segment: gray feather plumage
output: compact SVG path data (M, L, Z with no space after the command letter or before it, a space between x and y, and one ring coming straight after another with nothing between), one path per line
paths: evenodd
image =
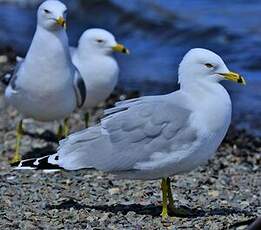
M100 125L82 131L72 135L60 143L60 147L58 151L59 159L56 163L67 169L94 168L110 172L121 171L135 170L137 163L148 161L155 152L162 152L167 154L176 150L172 148L174 139L180 139L180 145L187 143L182 143L182 133L186 130L189 117L191 113L188 109L173 104L170 100L166 100L167 96L162 96L144 97L117 103L115 108L105 111L106 116L102 120Z

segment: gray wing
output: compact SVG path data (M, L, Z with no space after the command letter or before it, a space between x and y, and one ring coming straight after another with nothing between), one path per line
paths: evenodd
M83 168L94 168L106 171L121 171L138 169L137 165L143 162L150 161L152 156L156 153L171 154L186 144L190 143L196 134L193 132L187 133L188 121L192 111L172 103L170 100L166 100L166 96L153 96L151 97L144 97L118 103L115 108L105 111L106 115L102 120L101 124L74 134L61 142L58 152L58 161L52 163L57 164L67 169L71 170ZM178 141L178 145L174 144Z
M77 104L78 108L81 108L83 105L85 101L86 97L86 87L83 79L80 74L80 73L76 67L75 66L74 83L73 81L74 85L74 89L76 94L77 100Z

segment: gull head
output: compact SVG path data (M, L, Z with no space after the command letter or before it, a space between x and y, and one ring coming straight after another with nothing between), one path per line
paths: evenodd
M207 82L219 82L223 80L229 80L241 84L246 84L246 83L243 77L237 73L233 72L229 70L220 56L209 50L200 48L196 48L190 50L184 57L179 67L179 82L182 84L187 84L190 82L198 82L202 83Z
M95 53L97 54L106 55L111 55L113 51L114 52L118 52L126 54L129 54L129 50L123 45L116 42L115 37L109 32L103 29L96 28L92 29L89 29L84 32L79 41L79 48L83 50L85 52L90 52L90 50Z
M38 19L38 25L48 30L53 31L61 30L66 28L66 24L67 8L64 4L57 0L48 0L44 2L39 6L37 15Z

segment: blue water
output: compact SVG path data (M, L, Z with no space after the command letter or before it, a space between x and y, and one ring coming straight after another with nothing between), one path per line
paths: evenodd
M70 8L68 31L71 43L75 45L81 33L86 29L92 27L101 27L112 31L120 42L124 43L132 51L130 56L117 55L121 66L121 75L119 85L125 88L138 90L145 94L166 93L175 89L178 64L185 53L191 48L198 47L209 48L221 55L230 69L241 73L247 80L247 86L243 87L230 83L224 84L230 91L233 99L234 111L234 123L241 127L247 127L249 131L261 134L261 49L261 0L235 0L231 1L223 0L216 1L212 0L136 0L86 1L69 0L64 1ZM32 38L35 27L35 18L36 6L30 7L23 7L13 4L6 4L0 3L0 48L8 45L12 46L22 55L26 52Z

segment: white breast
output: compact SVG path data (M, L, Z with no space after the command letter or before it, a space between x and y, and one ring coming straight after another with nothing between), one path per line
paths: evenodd
M191 124L194 128L198 130L198 139L193 150L184 161L189 162L183 164L188 166L187 167L183 167L184 171L180 172L181 173L192 170L198 166L204 163L212 157L215 153L218 147L221 143L226 134L230 124L231 120L231 102L230 97L225 89L221 85L217 84L210 92L206 92L201 99L196 102L194 97L192 102L195 106L195 111L190 119Z
M189 172L208 161L215 153L218 147L222 141L228 129L231 119L231 100L226 90L221 85L217 84L218 86L210 93L206 92L206 94L199 94L202 96L199 100L194 92L192 97L188 94L183 95L184 101L183 99L184 104L193 109L189 122L191 130L197 130L197 138L184 146L175 147L173 152L161 155L162 157L156 161L154 161L150 171L142 171L142 175L139 176L144 179L153 179L181 174Z

